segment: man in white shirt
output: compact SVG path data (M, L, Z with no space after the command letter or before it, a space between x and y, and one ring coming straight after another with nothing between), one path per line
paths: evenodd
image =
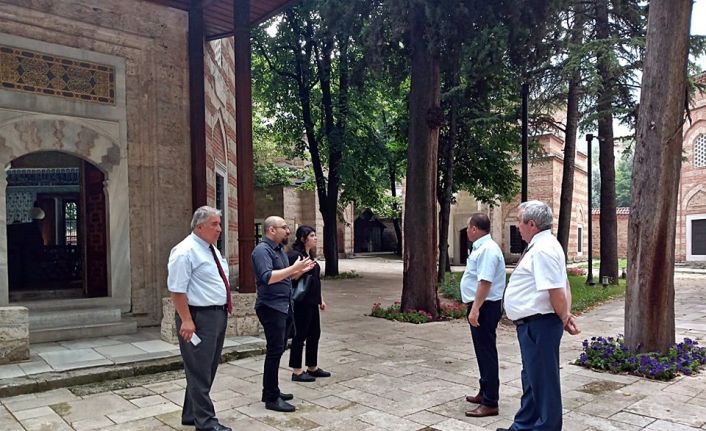
M482 213L475 213L467 221L467 237L472 243L472 251L467 261L466 268L460 284L462 299L467 306L467 315L480 374L478 395L465 397L468 402L479 404L476 408L465 412L465 416L474 417L494 416L498 414L499 386L499 368L496 341L496 329L502 314L501 303L505 286L505 263L501 249L490 237L490 221L487 215Z
M221 425L215 415L215 410L209 393L215 377L224 341L228 315L232 310L228 277L228 266L215 245L221 232L221 211L204 205L195 211L191 224L192 233L171 250L168 265L168 278L167 283L176 312L176 324L180 335L179 344L184 363L187 384L182 412L182 424L195 426L198 431L231 431L231 428Z
M497 428L497 431L560 431L562 427L562 406L559 367L559 346L564 329L573 336L579 333L574 316L570 313L571 303L571 294L566 273L565 257L561 246L551 232L553 215L551 210L545 203L538 201L529 201L520 204L518 215L518 226L522 239L529 244L510 278L505 292L504 305L507 316L515 323L521 352L523 368L521 373L523 392L519 409L510 428Z

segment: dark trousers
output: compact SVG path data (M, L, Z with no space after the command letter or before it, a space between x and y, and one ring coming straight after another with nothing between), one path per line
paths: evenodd
M262 399L266 402L276 401L280 394L280 390L278 384L278 373L281 357L284 351L286 345L288 329L288 315L266 306L261 306L255 309L260 322L263 326L266 338L266 355L264 365Z
M515 431L560 431L562 427L562 405L559 368L559 348L563 330L562 322L556 314L551 313L516 327L521 352L523 368L521 374L523 392L520 409L516 414L511 429Z
M499 383L499 369L496 337L496 332L497 326L502 314L501 300L495 301L484 301L479 311L479 327L474 327L469 324L470 328L475 352L480 372L480 378L479 382L482 399L481 404L492 407L498 407L500 381ZM473 302L468 305L466 316L468 318Z
M305 304L295 303L293 307L293 312L295 332L290 352L289 366L293 368L302 368L302 355L305 342L306 344L306 358L305 362L307 367L317 367L317 363L318 345L321 332L319 308L318 304Z
M197 346L186 342L179 336L179 344L184 366L187 384L182 412L182 422L194 422L196 430L205 429L210 429L218 425L214 407L209 395L218 367L224 341L227 323L227 312L223 309L208 309L189 307L196 328L195 332L202 341ZM179 331L182 323L180 317L176 314L176 325Z

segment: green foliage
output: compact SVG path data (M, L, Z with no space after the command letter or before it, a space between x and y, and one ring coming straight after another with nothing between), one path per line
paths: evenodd
M433 316L429 313L423 310L415 310L407 312L401 312L399 302L395 302L394 304L384 308L380 303L374 303L371 310L371 316L385 319L417 324L430 322L434 320ZM439 316L439 320L449 320L465 318L466 314L466 310L465 305L458 303L452 304L442 304Z
M631 183L632 177L633 155L632 153L628 153L621 156L617 163L615 183L616 181L616 205L619 207L629 207L631 198Z
M605 288L598 284L591 286L586 285L586 276L569 276L569 280L572 292L572 312L579 313L587 310L597 305L618 297L624 296L625 292L625 280L620 280L618 285L610 285Z
M323 276L322 279L331 280L336 280L353 279L360 278L363 276L354 270L351 271L340 272L336 275L332 276Z
M572 311L578 313L602 303L621 296L625 294L625 281L621 280L618 286L610 285L604 289L601 285L589 286L585 285L586 275L570 275L568 276L571 287L572 295ZM439 292L442 296L461 303L460 282L463 273L459 272L447 273L443 281L439 283Z
M462 277L463 273L459 272L447 272L444 277L442 281L439 283L438 288L440 295L446 298L451 299L457 302L462 302L460 288L460 281Z

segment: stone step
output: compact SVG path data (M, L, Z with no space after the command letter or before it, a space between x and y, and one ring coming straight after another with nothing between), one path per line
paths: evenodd
M30 343L40 343L58 341L64 341L80 339L101 337L119 335L133 334L137 332L137 321L135 318L126 316L116 322L93 324L76 325L30 330Z
M29 315L30 332L41 329L51 329L61 327L69 327L115 323L121 321L121 311L119 308L107 307L99 307L97 308L76 308L60 310L35 310L30 308Z

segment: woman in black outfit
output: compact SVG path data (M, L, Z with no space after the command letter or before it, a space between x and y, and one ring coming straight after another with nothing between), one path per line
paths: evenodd
M321 331L319 310L325 310L326 306L321 293L320 268L317 262L310 271L302 275L312 277L309 289L304 297L299 301L293 303L293 309L295 333L291 347L289 365L293 370L292 381L307 382L315 381L315 377L330 377L330 373L318 367L317 362L318 344ZM317 239L315 230L311 226L301 225L296 232L296 239L288 255L290 265L301 257L313 257L316 249ZM306 344L306 372L302 368L302 355L305 342Z

